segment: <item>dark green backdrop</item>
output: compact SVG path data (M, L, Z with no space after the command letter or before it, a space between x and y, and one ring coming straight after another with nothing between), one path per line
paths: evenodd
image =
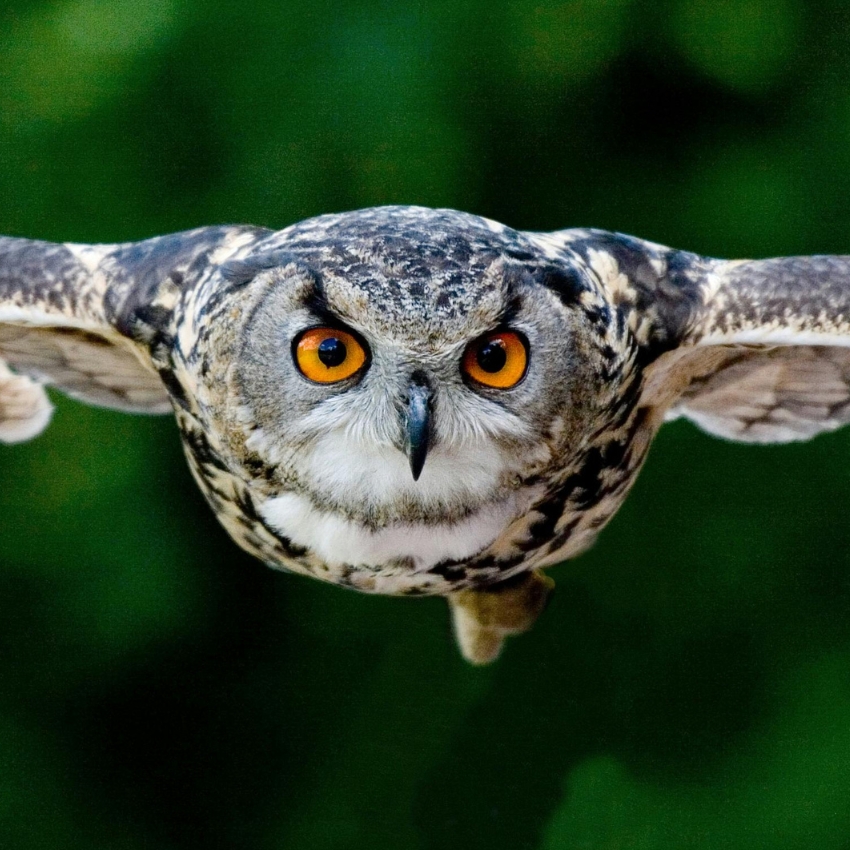
M682 422L665 428L627 505L588 555L554 570L560 591L533 633L512 642L497 666L479 671L462 664L452 644L442 601L369 598L273 572L241 554L218 527L186 473L173 423L92 410L60 399L53 426L38 441L0 451L0 847L19 848L205 848L411 848L625 850L850 848L850 434L840 432L797 447L751 448L713 441ZM341 2L337 0L55 0L6 3L0 18L0 233L61 240L118 241L224 221L281 227L308 215L382 203L442 204L489 216L521 228L605 227L720 257L850 251L850 7L845 3L790 0L570 0L469 0Z

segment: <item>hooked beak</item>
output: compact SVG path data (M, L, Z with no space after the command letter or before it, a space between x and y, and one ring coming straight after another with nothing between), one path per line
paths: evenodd
M409 397L407 415L407 430L408 454L410 467L414 481L419 479L427 456L430 434L430 409L431 391L429 386L425 383L414 379L409 388Z

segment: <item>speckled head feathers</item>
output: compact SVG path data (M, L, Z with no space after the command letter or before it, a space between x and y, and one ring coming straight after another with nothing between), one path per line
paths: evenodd
M265 268L283 268L292 263L312 280L312 289L304 292L316 308L327 308L340 319L355 320L381 336L412 339L423 345L468 341L468 329L476 324L482 331L508 316L530 270L528 263L535 255L535 248L525 235L490 220L459 212L415 207L387 207L315 218L283 230L257 246L253 256L229 264L225 272L235 279L249 279Z

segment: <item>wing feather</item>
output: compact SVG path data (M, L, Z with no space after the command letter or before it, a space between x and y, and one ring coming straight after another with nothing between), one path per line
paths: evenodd
M770 443L803 440L850 423L850 256L812 256L750 261L701 261L702 274L685 276L679 284L691 288L693 308L679 335L678 346L660 355L648 369L648 401L669 404L667 418L685 417L712 434L736 441ZM708 366L706 351L717 352Z
M191 287L212 266L227 259L237 249L258 240L269 232L259 227L210 227L134 243L115 245L54 244L35 240L0 238L0 442L28 439L41 431L49 421L51 408L42 385L53 385L74 398L93 404L131 412L166 413L172 409L166 386L151 355L151 340L166 333L182 292Z

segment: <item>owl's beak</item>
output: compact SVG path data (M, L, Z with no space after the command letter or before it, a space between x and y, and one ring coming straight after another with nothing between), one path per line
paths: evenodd
M407 414L407 451L411 470L414 481L419 479L427 456L430 434L430 414L431 388L423 381L417 381L414 376L409 388L409 396Z

